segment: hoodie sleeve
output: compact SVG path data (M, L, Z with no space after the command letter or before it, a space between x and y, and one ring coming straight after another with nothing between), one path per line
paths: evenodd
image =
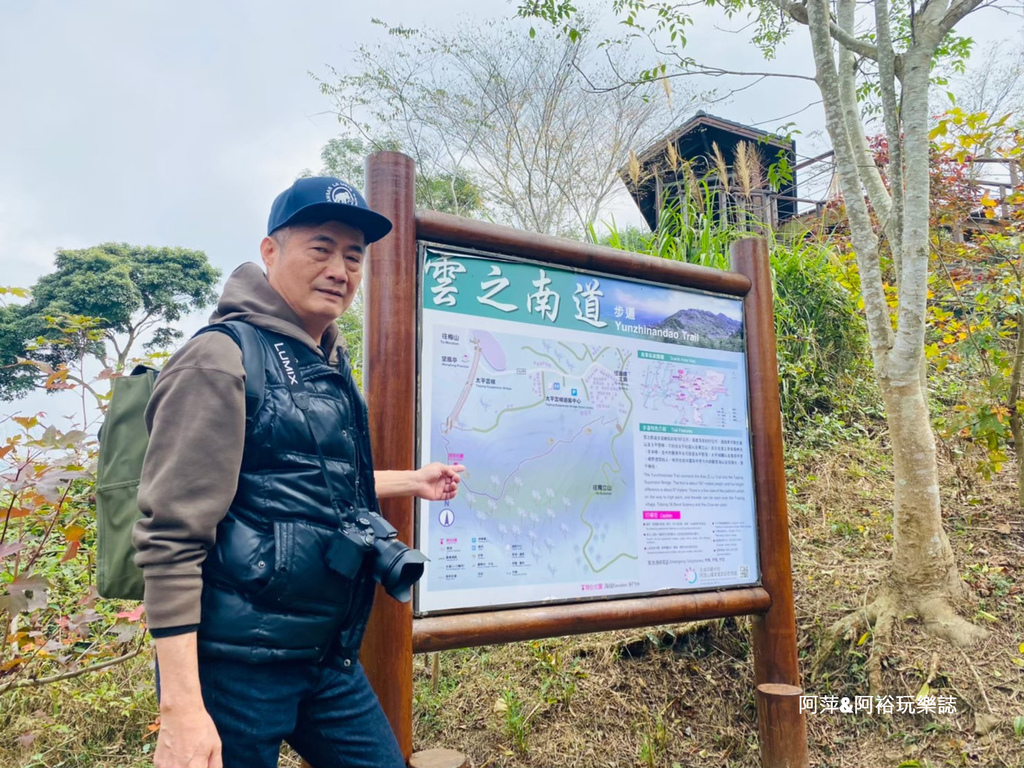
M144 570L146 615L150 629L159 630L199 624L201 611L202 563L215 541L217 526L226 513L235 494L244 445L245 423L244 369L240 349L230 337L220 333L206 333L190 341L176 353L158 377L145 417L150 436L137 497L142 516L134 528L135 562Z

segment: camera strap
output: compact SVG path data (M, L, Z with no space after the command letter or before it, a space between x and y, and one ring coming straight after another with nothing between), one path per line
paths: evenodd
M331 499L331 504L340 522L345 520L344 508L331 480L313 421L309 416L310 397L306 386L298 367L297 359L288 343L282 341L272 341L274 356L281 370L294 403L300 410L316 450L323 477ZM359 472L358 444L354 450L357 479Z

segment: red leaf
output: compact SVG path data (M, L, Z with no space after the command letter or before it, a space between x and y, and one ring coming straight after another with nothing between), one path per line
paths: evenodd
M74 540L69 542L67 549L61 559L61 562L67 562L76 556L80 547L80 541Z
M30 732L26 732L21 734L18 739L19 743L23 749L29 749L37 738L36 734Z
M144 613L145 609L144 603L141 603L135 610L128 612L121 612L115 615L118 618L128 619L130 621L139 621Z

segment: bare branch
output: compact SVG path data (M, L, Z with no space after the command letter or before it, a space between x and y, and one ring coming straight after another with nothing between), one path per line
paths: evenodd
M529 41L507 34L506 26L477 24L449 34L426 30L412 40L361 49L356 62L360 74L339 78L339 85L329 90L336 100L342 120L365 134L367 130L386 137L414 157L424 176L444 176L448 181L458 172L478 186L487 203L486 215L515 226L553 234L573 234L590 224L619 184L618 171L628 151L650 142L670 129L692 100L682 86L674 102L660 92L664 83L618 81L616 62L585 40L573 42L546 34ZM616 87L600 87L614 78Z
M77 677L117 665L125 662L139 655L146 646L140 645L139 647L124 655L82 668L45 677L19 679L0 686L0 695L10 690L28 687L37 687L60 681Z
M833 39L846 49L861 56L873 60L877 60L878 52L874 45L855 37L852 32L845 30L830 19L828 23L829 33ZM807 4L788 0L770 0L793 20L805 25L809 24Z
M956 0L937 24L938 41L940 41L953 29L956 24L969 14L981 7L994 5L995 3L990 0Z
M683 69L659 75L659 80L670 80L695 76L722 77L748 77L756 79L747 84L731 90L716 101L722 100L756 85L768 78L795 79L814 82L814 77L793 73L738 70L730 70L718 67L699 64L688 59L684 59L679 62ZM609 67L614 76L613 83L609 85L598 85L578 63L574 62L573 66L586 84L588 89L594 93L607 93L624 90L632 92L651 83L647 81L625 76L618 71L606 50ZM671 56L675 55L673 51L664 51L654 44L653 48L658 55Z

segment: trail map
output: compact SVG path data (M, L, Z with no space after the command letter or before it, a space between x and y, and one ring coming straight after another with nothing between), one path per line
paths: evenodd
M421 353L421 461L459 462L467 467L458 496L449 503L421 502L417 542L431 560L416 597L419 612L638 594L757 581L740 303L735 300L518 263L429 250L425 253Z

